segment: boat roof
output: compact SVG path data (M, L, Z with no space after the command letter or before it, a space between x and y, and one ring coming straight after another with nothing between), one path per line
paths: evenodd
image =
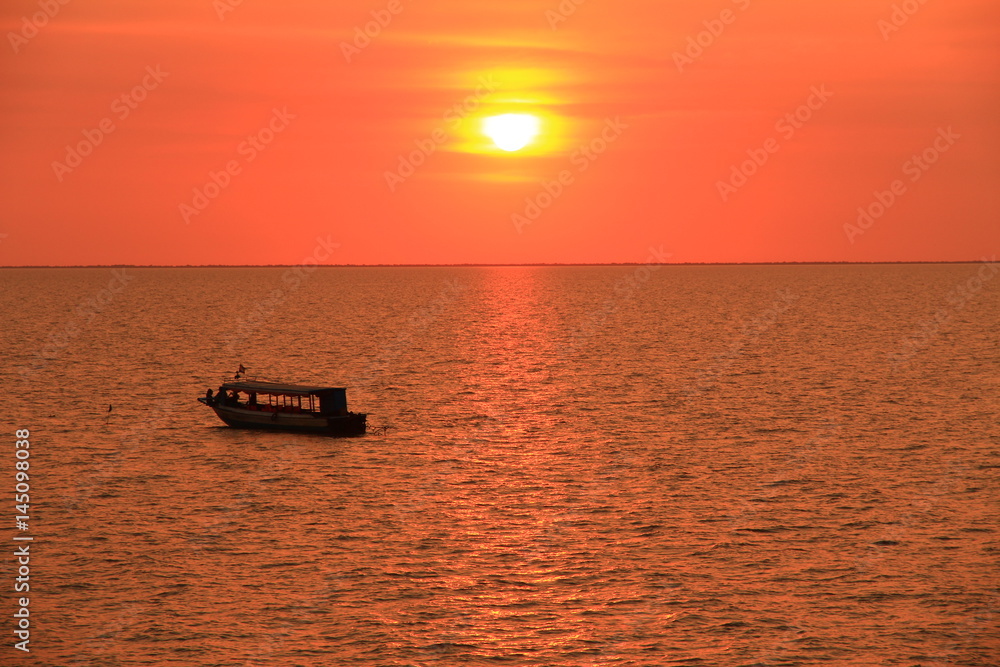
M257 381L235 381L225 383L221 385L223 389L251 393L249 392L277 395L320 395L326 393L347 391L341 387L327 387Z

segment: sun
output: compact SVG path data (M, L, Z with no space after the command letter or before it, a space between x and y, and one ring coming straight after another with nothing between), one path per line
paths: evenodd
M537 117L529 114L519 114L509 113L485 118L483 122L483 133L491 138L497 147L505 151L512 152L518 151L530 144L539 133L541 123Z

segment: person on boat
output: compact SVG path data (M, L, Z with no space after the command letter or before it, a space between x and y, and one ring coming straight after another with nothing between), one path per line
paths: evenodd
M253 410L257 410L257 397L256 393L252 392L249 395L248 403L248 407Z
M216 405L223 405L226 401L228 396L226 392L222 386L220 386L216 394Z
M213 403L213 392L211 388L208 388L205 395L206 401L209 405Z

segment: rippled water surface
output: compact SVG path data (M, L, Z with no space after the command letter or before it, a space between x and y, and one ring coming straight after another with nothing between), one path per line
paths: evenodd
M994 266L968 264L915 266L390 268L268 269L2 270L0 369L5 401L4 488L13 486L13 429L31 429L31 655L13 651L13 622L6 612L0 663L32 665L707 665L998 665L999 353L1000 276ZM231 430L194 399L229 376L241 362L259 377L348 387L350 405L388 433L345 439ZM4 583L4 609L16 608L10 584ZM1 577L15 577L8 554Z

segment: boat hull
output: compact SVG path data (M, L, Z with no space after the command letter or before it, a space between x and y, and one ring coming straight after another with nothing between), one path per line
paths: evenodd
M293 432L345 437L365 435L367 414L351 413L340 416L331 416L308 413L276 412L221 405L210 405L220 419L229 426L235 428ZM205 399L199 399L203 404Z

